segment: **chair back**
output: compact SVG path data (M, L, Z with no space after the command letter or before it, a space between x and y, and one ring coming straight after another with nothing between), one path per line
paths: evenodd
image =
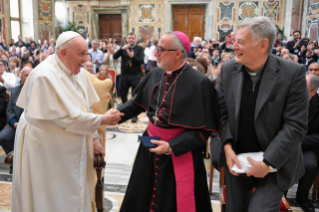
M116 71L113 69L109 69L109 73L112 77L113 83L115 86L116 82Z

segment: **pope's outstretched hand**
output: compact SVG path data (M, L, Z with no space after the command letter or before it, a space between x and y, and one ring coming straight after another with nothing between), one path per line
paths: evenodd
M118 123L121 119L122 116L124 116L124 113L119 113L121 112L117 110L112 108L113 109L108 110L103 116L102 114L102 118L101 125L114 125Z

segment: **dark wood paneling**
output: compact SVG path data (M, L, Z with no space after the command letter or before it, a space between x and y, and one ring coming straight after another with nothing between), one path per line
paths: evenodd
M184 33L189 37L190 41L192 41L195 36L202 37L200 38L204 39L204 35L205 15L205 6L203 5L195 6L191 5L188 5L184 6L173 6L173 31L180 31Z
M117 38L118 41L121 41L122 35L122 24L121 26L122 20L120 19L122 19L120 14L100 14L99 17L99 23L100 35L100 39L107 38Z

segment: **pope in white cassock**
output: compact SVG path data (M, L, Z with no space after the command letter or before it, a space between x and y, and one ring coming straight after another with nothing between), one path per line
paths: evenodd
M94 211L95 179L95 173L93 165L94 152L104 154L104 150L98 139L97 129L99 125L114 124L118 122L123 114L116 110L112 109L102 115L91 113L91 106L97 103L99 99L88 77L81 68L82 64L87 61L88 46L84 39L76 32L64 32L59 36L56 46L56 54L51 55L31 72L20 94L17 105L25 110L21 117L18 127L15 140L12 192L12 212L89 212Z

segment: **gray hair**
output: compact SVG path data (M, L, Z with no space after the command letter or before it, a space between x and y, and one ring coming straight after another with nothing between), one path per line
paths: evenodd
M173 35L172 48L182 50L183 56L184 61L187 58L188 54L185 48L180 40L175 33L171 32L167 32L164 34L168 34Z
M32 68L28 66L25 66L20 72L20 77L26 69L31 69L32 71Z
M310 76L310 90L313 91L319 88L319 77L314 74L310 72L308 72L307 71L306 76Z
M92 46L93 44L93 42L97 42L100 46L100 41L97 39L95 39L91 41Z
M261 40L266 39L268 40L269 44L268 43L267 53L269 54L274 46L275 40L277 36L277 29L275 25L273 24L269 18L262 16L261 16L249 19L238 25L238 29L242 28L246 28L249 30L253 40L254 45L257 45Z

